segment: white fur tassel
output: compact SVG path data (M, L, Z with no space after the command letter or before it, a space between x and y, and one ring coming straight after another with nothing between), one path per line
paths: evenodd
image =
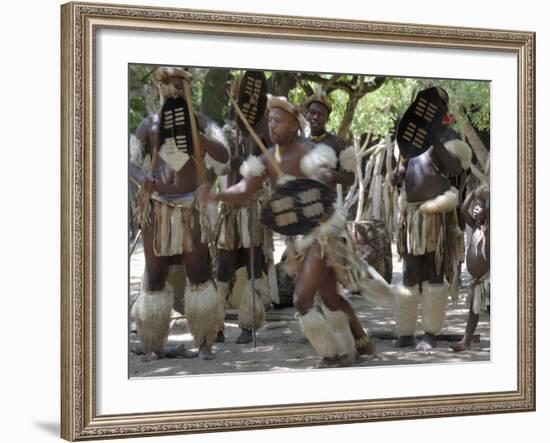
M339 351L338 340L332 326L328 321L324 314L317 309L313 308L306 315L297 315L302 331L314 349L321 357L334 358L338 357Z
M409 287L408 288L401 284L394 286L395 299L393 312L397 330L398 336L410 336L415 334L417 319L417 308L419 301L419 292L417 286Z
M466 170L470 167L472 154L471 149L468 144L458 139L445 142L444 145L448 152L449 152L459 159L460 162L463 169Z
M331 234L341 232L345 229L347 223L346 212L343 207L336 206L334 212L328 220L324 222L311 232L305 236L296 238L295 243L297 252L300 253L313 244L314 241L319 238L325 237Z
M239 325L240 329L253 330L253 314L255 317L255 325L256 329L261 328L265 322L265 314L264 303L261 297L260 279L256 279L255 284L255 293L253 296L251 280L248 280L244 288L239 309ZM256 297L255 302L255 313L253 313L253 297Z
M337 164L337 158L334 150L326 144L319 144L302 158L300 162L300 167L305 176L310 177L319 169L322 167L327 167L331 169L335 168Z
M362 296L368 301L379 306L391 307L394 302L394 293L392 288L382 276L378 272L375 268L369 265L365 262L364 264L365 268L364 274L358 283L359 288Z
M343 356L345 355L354 360L356 356L355 338L352 335L347 315L341 310L333 311L329 310L322 302L321 306L324 314L327 320L333 327L337 343L339 356Z
M173 304L173 290L167 283L163 290L157 291L150 291L142 290L134 306L134 314L137 325L139 338L142 344L144 352L148 353L153 351L158 353L163 351L165 342L168 336L171 317L171 312Z
M223 302L225 308L229 308L230 307L228 301L228 299L230 291L230 283L218 280L217 279L216 283L218 295Z
M424 285L422 297L422 327L424 331L435 335L440 332L446 317L446 308L448 300L449 290L448 286L445 282L444 284L432 284Z
M452 186L450 189L443 194L429 200L423 203L419 208L421 212L428 213L433 213L448 212L454 210L458 205L458 190Z
M205 343L210 347L213 343L217 335L218 331L222 329L224 324L224 302L216 290L211 282L206 282L196 287L191 284L187 285L185 296L185 312L189 330L193 336L195 345L198 347Z
M346 172L356 172L357 158L354 146L350 146L340 152L339 156L339 160L340 164L342 170Z
M262 161L261 161L260 157L254 156L249 156L247 160L242 164L239 170L240 174L245 178L250 177L258 177L262 176L265 172L266 168Z

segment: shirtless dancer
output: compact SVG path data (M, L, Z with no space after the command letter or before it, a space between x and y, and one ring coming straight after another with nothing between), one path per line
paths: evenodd
M298 318L303 332L317 352L323 357L318 367L335 367L350 365L356 357L355 340L366 340L367 335L358 320L351 306L337 291L336 285L337 279L336 273L345 267L331 251L335 244L341 241L341 234L345 230L346 218L341 212L335 211L330 219L301 238L294 238L298 260L298 266L293 304L298 311ZM332 170L336 165L337 160L333 150L323 146L317 147L311 142L299 135L301 119L300 110L284 98L268 96L269 130L271 140L275 145L269 150L284 173L283 177L279 177L274 167L265 157L250 157L242 166L240 170L243 179L225 191L217 194L210 194L209 199L235 204L242 204L261 188L263 180L267 176L273 185L285 180L303 177L313 178L334 187L334 175ZM314 298L318 292L322 300L322 307L314 306Z
M326 127L333 106L325 92L321 91L308 97L301 105L306 119L310 127L310 135L309 139L317 146L324 145L332 148L337 158L337 165L332 171L332 178L333 186L339 184L345 186L349 186L354 183L357 160L354 146L345 147L345 143L343 139L337 135L328 131ZM367 354L374 353L374 348L372 343L366 335L364 338L356 341L357 350L359 354Z
M457 271L457 265L463 254L463 239L459 228L456 209L459 203L459 192L451 183L449 177L464 175L470 164L471 158L471 148L465 143L457 139L447 141L443 144L437 141L426 151L420 155L410 158L405 165L398 165L398 169L393 178L393 184L404 179L404 185L399 202L400 214L397 232L398 253L403 257L403 269L402 284L396 286L394 313L398 335L396 347L404 347L414 345L417 317L417 305L422 302L422 327L425 335L415 348L426 353L436 346L436 337L442 327L446 317L446 309L449 293L449 284ZM437 92L446 103L449 96L438 87Z
M490 270L490 195L488 186L482 185L468 195L461 209L465 221L473 230L466 256L466 267L473 279L470 285L471 290L469 308L469 314L464 337L460 342L451 344L451 348L455 351L462 351L469 350L478 322L481 309L488 305L488 297L486 285L489 280ZM469 213L472 202L474 202L473 211Z
M194 157L192 138L186 130L190 118L186 117L185 82L191 83L191 74L180 68L160 68L154 73L159 85L163 103L157 125L153 125L154 138L151 172L146 174L137 166L130 163L130 173L134 181L144 185L139 195L138 222L142 230L146 267L144 286L140 295L134 306L134 313L138 328L138 333L147 361L165 356L164 346L168 335L173 298L172 288L166 282L170 264L183 263L189 281L185 295L185 312L189 328L202 359L214 359L211 346L224 320L223 304L213 284L208 247L208 216L195 195L205 175ZM200 154L207 163L226 163L229 159L227 149L220 143L200 133L198 137ZM182 349L182 357L194 356Z
M239 310L238 324L241 331L236 343L243 344L250 343L253 339L252 334L253 328L261 328L265 321L265 310L264 305L269 298L267 283L263 275L263 264L270 258L272 259L273 249L271 231L265 226L259 223L261 204L265 197L265 190L261 189L255 194L252 205L254 226L250 229L250 206L247 202L243 205L228 204L221 201L218 218L219 224L217 235L218 258L216 274L218 291L221 297L225 300L229 297L232 281L238 268L246 266L248 280L243 290ZM232 129L233 135L230 139L234 141L232 149L235 154L230 162L230 166L221 171L217 171L218 175L226 175L228 188L243 179L239 172L239 167L244 159L242 152L257 153L258 149L251 138L243 136L242 132ZM262 119L255 128L265 143L269 139L262 129L265 119ZM250 269L250 250L252 246L254 255L254 269ZM253 277L256 296L256 301L253 305L252 284ZM225 338L223 331L219 331L217 340L222 342Z

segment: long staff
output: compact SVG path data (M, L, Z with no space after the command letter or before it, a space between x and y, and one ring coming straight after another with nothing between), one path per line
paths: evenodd
M202 156L202 152L200 144L199 134L195 117L192 100L191 86L189 81L183 78L184 89L184 93L187 105L190 120L193 149L193 158L197 165L197 184L199 185L203 183L206 176L206 172Z
M253 329L252 333L253 349L256 348L256 307L255 281L255 271L254 248L254 229L255 225L254 214L254 203L252 199L249 203L249 223L250 251L249 262L251 282L252 300L252 317ZM235 100L233 98L230 92L226 91L226 93L236 113L241 120L250 135L272 165L280 178L283 174L283 173L279 165L271 155L248 121ZM249 156L253 153L249 152Z
M234 109L246 128L249 133L255 142L261 150L275 170L278 176L280 177L284 175L283 171L279 165L265 146L252 127L241 110L236 102L227 90L226 93Z

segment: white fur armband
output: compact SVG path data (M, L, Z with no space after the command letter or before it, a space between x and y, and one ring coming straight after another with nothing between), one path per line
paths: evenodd
M266 168L262 161L260 157L254 156L249 156L247 160L243 162L239 170L240 174L245 178L250 177L259 177L264 175Z
M453 210L457 208L458 204L458 189L452 187L443 194L433 198L423 203L419 208L421 212L428 213L437 213L448 212Z
M333 169L337 166L337 158L334 150L326 144L318 144L313 150L308 153L301 159L300 164L301 171L308 177L311 177L316 171L322 167L327 167Z
M208 169L212 169L217 176L222 176L228 174L230 171L230 161L223 163L218 161L214 159L207 153L205 154L204 161L205 167Z
M454 139L456 140L451 140L444 143L446 150L456 157L460 161L462 169L466 170L470 167L472 154L471 149L468 144L458 139Z
M341 168L344 172L355 172L357 163L357 158L354 146L349 146L340 152L339 157L339 161Z

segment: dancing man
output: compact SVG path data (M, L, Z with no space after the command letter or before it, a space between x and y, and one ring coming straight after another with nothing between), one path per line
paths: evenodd
M296 265L296 282L293 300L302 330L314 348L322 357L318 367L335 367L350 365L356 358L356 340L369 344L365 351L374 352L373 347L349 303L337 292L336 281L345 281L349 267L346 261L350 245L345 240L346 216L339 210L335 210L329 219L303 236L290 238L295 255L293 261ZM322 145L317 147L301 135L305 124L298 108L283 97L268 96L269 124L270 139L274 145L269 151L269 156L249 157L239 170L243 179L223 192L210 194L208 198L232 204L242 204L261 188L265 177L269 178L273 186L298 178L312 178L332 187L335 183L333 170L336 166L337 159L333 149ZM318 293L322 302L319 306L313 302Z

